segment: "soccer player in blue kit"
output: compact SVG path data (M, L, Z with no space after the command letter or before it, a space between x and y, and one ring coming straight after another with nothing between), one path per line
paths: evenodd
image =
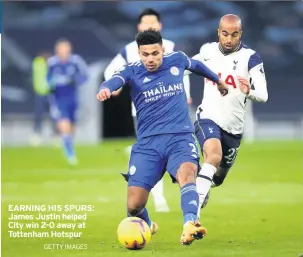
M74 137L76 118L76 113L78 106L78 87L84 83L87 79L87 66L84 60L79 56L75 54L72 54L72 47L70 42L65 39L59 39L55 45L55 50L56 54L48 59L48 68L47 81L51 90L52 98L51 110L52 116L57 120L57 126L62 138L63 147L65 156L69 164L74 165L78 163L74 148Z
M174 52L164 55L164 50L161 33L151 29L137 33L136 40L141 61L128 64L115 73L111 79L102 83L96 99L103 101L110 98L112 92L127 84L131 87L131 97L137 111L138 132L137 141L133 146L129 163L128 182L127 215L141 218L149 224L153 235L158 229L157 224L151 221L145 208L150 191L162 177L166 170L178 182L181 192L181 206L183 213L184 224L180 242L185 245L189 245L196 239L202 239L206 233L206 229L201 226L197 218L199 199L195 184L199 160L199 155L188 110L186 95L184 90L183 79L184 70L187 69L198 75L204 76L217 83L217 88L224 96L227 92L227 85L215 74L199 61L191 59L182 52Z

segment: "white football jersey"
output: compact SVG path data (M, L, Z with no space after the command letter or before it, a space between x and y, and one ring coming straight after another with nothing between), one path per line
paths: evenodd
M201 61L209 68L223 79L229 87L229 93L225 96L221 96L215 83L207 79L204 80L204 93L201 105L196 109L200 119L210 119L217 123L223 130L233 134L239 134L243 133L244 125L244 118L246 103L247 100L252 100L262 102L266 102L268 97L266 81L262 59L254 50L247 48L242 42L236 52L225 55L219 48L219 43L214 42L205 44L200 48L200 53L193 57L193 58ZM240 76L250 81L250 79L252 87L248 96L240 91L239 84L236 76Z
M128 64L126 63L136 62L140 60L140 57L138 51L138 47L136 41L133 41L125 46L122 52L116 55L117 56L113 59L104 72L105 81L106 80L110 79L116 71L120 69L123 65ZM165 53L169 53L174 51L174 49L175 43L169 40L165 39L163 39L163 45L165 49ZM189 79L187 75L185 78L184 76L184 85L187 96L190 97L189 86ZM132 116L135 117L136 115L136 110L134 105L132 102Z

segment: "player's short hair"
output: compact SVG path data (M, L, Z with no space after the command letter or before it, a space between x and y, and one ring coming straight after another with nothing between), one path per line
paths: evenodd
M162 45L162 36L160 32L153 29L149 29L144 31L139 32L136 36L136 40L138 47L142 45L146 45L157 44L157 43L161 45Z
M142 18L145 16L152 15L156 16L158 21L160 22L160 14L156 11L155 10L150 8L145 8L147 9L144 9L141 13L138 18L138 22L140 23Z

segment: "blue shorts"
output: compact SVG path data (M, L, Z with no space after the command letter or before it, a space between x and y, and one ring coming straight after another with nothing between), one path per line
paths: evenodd
M232 134L225 131L218 125L213 121L209 119L199 119L195 121L195 133L198 140L201 148L201 152L203 153L203 148L204 144L207 139L216 138L221 141L222 149L223 156L219 167L226 168L231 168L235 161L242 138L242 134Z
M64 119L68 120L72 123L75 123L76 121L77 103L74 101L62 101L54 100L54 98L51 102L51 114L52 118L58 121Z
M176 175L179 168L182 163L189 162L193 163L198 166L199 162L199 155L195 137L192 133L181 133L177 134L167 134L151 136L141 139L133 146L129 163L128 180L128 186L136 186L144 188L149 191L160 181L166 170L170 174L173 179L176 179Z

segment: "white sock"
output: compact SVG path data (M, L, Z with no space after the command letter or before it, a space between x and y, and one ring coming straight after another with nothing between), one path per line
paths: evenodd
M199 197L199 205L197 217L200 218L200 213L201 207L205 199L208 192L209 192L212 182L213 175L214 175L216 171L216 167L210 164L204 162L196 180L196 184L197 190Z
M169 210L169 206L168 208L167 202L164 196L164 186L163 179L161 179L154 187L151 191L151 193L153 197L155 205L156 212L168 212Z

